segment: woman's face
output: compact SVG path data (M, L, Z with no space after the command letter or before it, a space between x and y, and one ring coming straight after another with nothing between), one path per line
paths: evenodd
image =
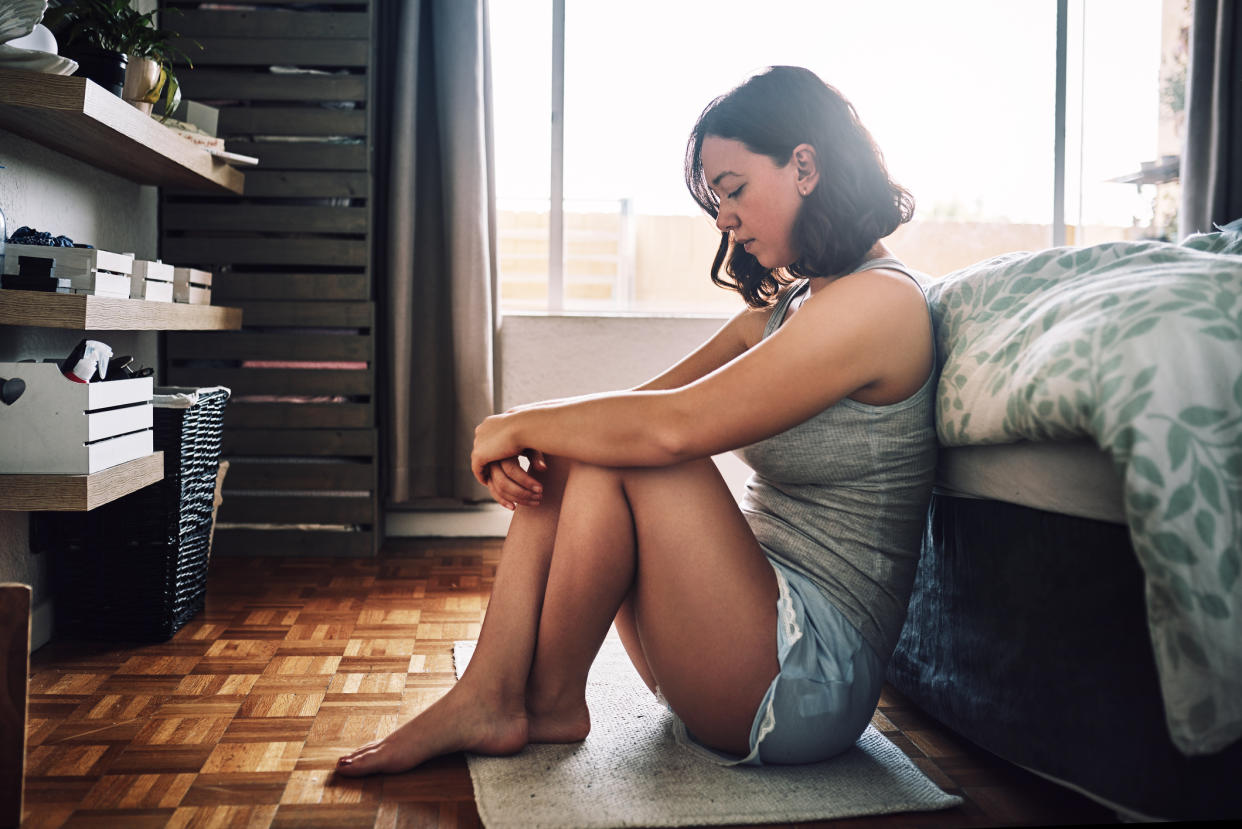
M791 160L782 166L777 164L768 156L752 152L740 141L709 135L704 138L700 153L701 166L707 182L720 201L716 224L718 228L731 234L734 244L742 246L766 268L772 269L791 265L799 255L793 243L793 226L804 195L800 188L809 193L805 177L799 175L799 165Z

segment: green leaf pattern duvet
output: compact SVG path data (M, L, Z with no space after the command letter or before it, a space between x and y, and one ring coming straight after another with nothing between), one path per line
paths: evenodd
M1196 235L1180 245L1150 241L1113 243L1004 255L953 273L929 285L941 364L937 404L938 435L945 446L1089 437L1111 455L1123 477L1127 517L1133 545L1145 574L1148 621L1171 737L1184 754L1214 753L1242 736L1242 348L1242 231Z

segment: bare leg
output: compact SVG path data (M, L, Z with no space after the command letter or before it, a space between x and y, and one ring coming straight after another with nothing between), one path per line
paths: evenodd
M659 687L696 736L710 746L737 753L747 752L750 727L759 702L778 669L775 638L777 589L774 573L713 463L701 461L653 469L613 469L575 464L566 490L528 688L527 705L534 733L580 722L586 711L584 697L589 668L614 616L644 680Z
M435 756L463 749L485 754L509 754L520 750L527 742L528 727L525 706L525 688L535 644L536 633L568 465L549 458L549 472L543 477L544 497L539 507L518 507L511 522L475 653L462 678L446 695L384 739L360 747L339 759L336 772L350 776L407 770Z
M775 577L713 464L704 461L664 468L619 470L575 464L568 483L546 483L544 506L515 515L476 653L461 681L437 703L388 737L341 758L337 771L351 775L408 769L436 755L458 750L500 754L519 751L528 740L559 741L582 739L590 727L584 698L587 673L610 622L630 594L642 648L666 696L700 740L727 751L744 752L756 707L777 669L775 646Z

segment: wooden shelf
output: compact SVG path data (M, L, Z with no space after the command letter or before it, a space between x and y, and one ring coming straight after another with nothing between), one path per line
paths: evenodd
M25 511L88 511L163 479L163 451L158 452L88 475L53 475L7 474L0 475L0 510Z
M140 184L243 193L244 174L188 142L121 99L85 78L0 68L0 127L67 155Z
M162 302L138 299L127 299L6 289L0 289L0 325L18 325L91 331L98 330L236 330L241 328L242 310L234 307Z

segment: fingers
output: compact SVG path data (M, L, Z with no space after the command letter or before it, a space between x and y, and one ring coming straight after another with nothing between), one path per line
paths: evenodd
M494 499L503 506L512 511L517 505L530 506L538 506L541 501L542 486L522 470L515 459L508 459L489 464L487 468L487 486ZM523 479L529 480L534 486L525 486L514 479L513 475L521 475Z
M542 486L539 481L523 468L518 457L512 457L499 462L502 470L510 480L529 492L537 494L542 493ZM530 466L534 469L534 464L532 460Z

